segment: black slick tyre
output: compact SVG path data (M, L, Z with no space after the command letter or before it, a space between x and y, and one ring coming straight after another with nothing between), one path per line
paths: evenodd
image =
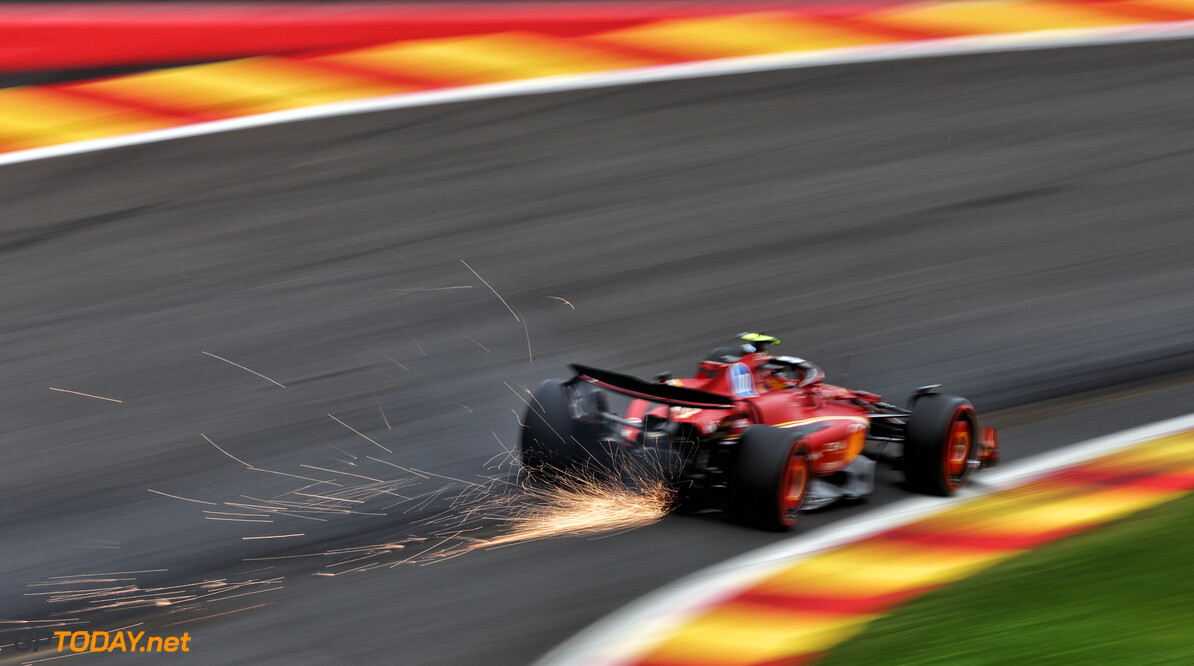
M802 516L804 500L812 475L811 465L801 435L790 430L760 425L751 425L743 432L738 442L737 460L731 473L728 494L727 511L732 519L759 528L775 531L785 531L795 526Z
M557 379L550 379L540 384L533 393L523 417L519 455L521 466L530 476L544 478L573 472L577 468L601 464L599 437L601 430L599 395L600 391L587 383Z
M918 398L912 408L905 432L903 471L908 487L914 491L932 495L949 496L966 485L977 465L979 441L976 412L970 402L958 396L942 394L927 394Z

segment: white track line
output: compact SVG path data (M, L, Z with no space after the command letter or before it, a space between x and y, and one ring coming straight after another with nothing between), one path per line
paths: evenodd
M919 497L905 500L867 514L848 523L831 525L807 534L798 535L706 568L635 601L601 620L559 646L536 662L540 666L611 666L628 663L672 630L701 611L736 593L773 572L824 551L910 523L961 502L1025 483L1037 477L1147 441L1194 428L1194 414L1176 418L1085 441L980 475L965 491L952 498Z
M1054 30L1025 33L974 36L783 54L744 57L578 75L559 76L347 101L132 134L77 142L0 154L0 166L115 148L294 122L364 113L515 96L552 93L654 82L846 64L987 53L1170 40L1194 37L1194 20L1083 29Z

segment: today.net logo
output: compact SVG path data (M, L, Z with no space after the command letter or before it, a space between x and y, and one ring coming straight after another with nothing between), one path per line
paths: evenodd
M19 652L36 652L42 649L56 649L61 652L189 652L190 633L170 637L154 636L145 637L145 631L135 632L126 630L113 632L101 631L62 631L50 632L42 630L27 630L17 632L12 647Z

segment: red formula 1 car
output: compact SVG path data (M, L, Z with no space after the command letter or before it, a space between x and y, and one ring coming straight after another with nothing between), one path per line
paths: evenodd
M880 395L825 384L822 369L800 358L769 355L767 348L780 340L763 334L743 333L743 346L717 348L698 368L694 378L674 379L666 373L649 382L624 374L574 364L575 378L546 380L534 392L523 421L519 456L525 469L548 480L579 470L624 470L629 465L658 471L676 488L678 505L686 509L721 508L739 521L767 529L786 530L797 523L802 513L842 498L860 498L872 492L876 463L883 460L901 468L909 488L929 494L949 495L966 485L976 468L995 466L999 453L994 428L979 429L976 411L967 399L937 392L935 385L916 390L906 410L882 401ZM612 411L606 390L632 398L622 416Z

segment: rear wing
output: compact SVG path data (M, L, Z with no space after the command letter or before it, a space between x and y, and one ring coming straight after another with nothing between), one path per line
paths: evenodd
M662 383L651 383L630 375L571 363L572 368L577 374L578 378L591 381L604 388L629 396L663 404L703 409L731 409L734 405L733 398L705 391Z

